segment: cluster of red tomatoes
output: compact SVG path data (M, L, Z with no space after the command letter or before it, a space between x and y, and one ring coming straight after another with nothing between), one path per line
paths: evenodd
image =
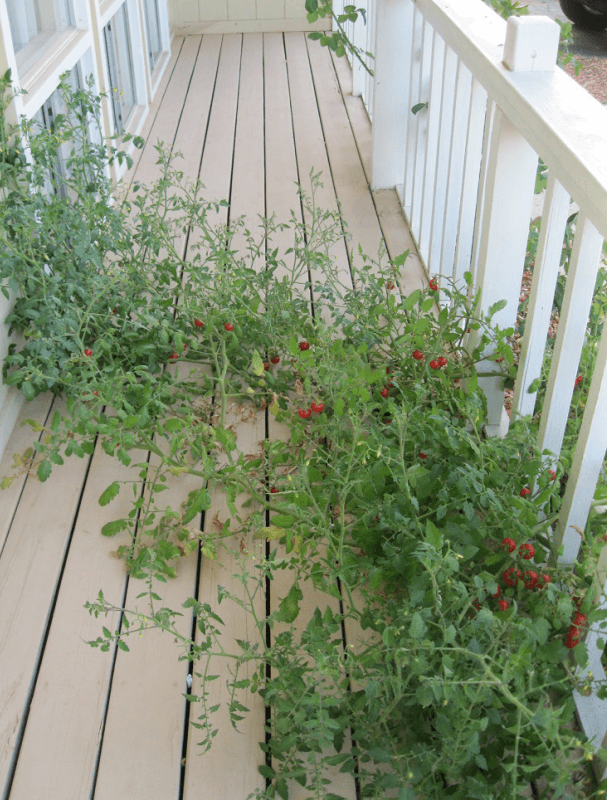
M548 574L540 574L532 569L524 571L511 567L505 570L502 577L505 584L510 587L516 587L518 580L522 580L526 588L530 590L542 589L552 581ZM578 598L573 598L578 609L574 616L569 630L565 638L565 644L570 649L574 648L580 641L581 637L580 627L585 626L587 619L585 615L580 612L581 602ZM535 547L529 543L522 543L519 548L519 554L522 559L529 560L535 555ZM516 542L511 538L507 537L502 540L502 547L506 549L511 553L516 550ZM509 607L507 601L501 600L499 604L502 611ZM492 597L498 598L501 592L499 585L498 590Z

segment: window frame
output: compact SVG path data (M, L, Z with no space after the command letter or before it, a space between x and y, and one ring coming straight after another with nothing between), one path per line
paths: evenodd
M53 69L56 63L64 61L72 48L78 47L83 39L89 39L88 46L90 46L90 33L91 25L89 3L85 0L66 0L69 25L53 31L44 29L33 37L27 44L15 51L10 14L6 0L0 3L0 27L8 64L16 81L21 87L29 92L36 91L39 85L47 77L49 70ZM55 8L53 14L57 19L63 12L60 7L62 0L33 0L37 6L49 4ZM27 13L25 9L19 8L23 13Z
M106 65L108 73L109 82L108 86L115 133L123 134L128 128L128 124L137 104L136 80L135 76L133 46L129 22L129 10L128 5L125 1L103 27L103 33L106 55ZM132 102L125 106L121 98L127 90L132 98Z
M146 59L144 49L142 32L144 23L139 12L139 5L138 0L119 0L105 6L99 20L100 24L100 44L103 51L102 63L105 91L111 94L112 80L105 28L115 17L122 7L126 7L127 15L127 30L129 38L132 68L134 80L134 93L135 103L124 122L122 132L116 129L113 103L110 99L108 108L110 131L110 135L119 132L137 133L150 102L146 88Z

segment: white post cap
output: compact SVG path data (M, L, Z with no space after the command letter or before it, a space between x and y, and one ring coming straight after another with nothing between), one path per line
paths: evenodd
M520 17L510 16L507 21L507 28L504 48L503 63L510 70L516 72L551 72L555 70L560 34L560 27L556 22L545 16L524 16Z

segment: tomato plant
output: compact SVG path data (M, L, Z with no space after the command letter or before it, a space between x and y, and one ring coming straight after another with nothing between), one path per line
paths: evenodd
M217 659L232 660L228 707L234 726L245 712L242 691L259 692L269 710L264 755L265 798L288 797L289 780L301 783L311 797L336 799L325 786L329 767L354 775L362 798L478 798L517 797L530 786L552 798L581 796L571 781L572 766L592 757L592 745L565 724L574 717L573 689L606 691L578 673L588 662L581 631L600 628L607 614L594 606L591 569L559 566L550 533L561 502L561 486L547 472L532 420L516 420L505 439L484 437L486 404L476 374L488 347L505 354L511 337L480 312L469 273L463 290L450 284L436 282L401 299L385 288L406 265L407 255L352 266L352 285L341 284L329 253L343 235L341 218L318 208L314 194L320 178L312 176L312 194L301 193L306 222L291 221L294 244L288 260L271 243L282 223L267 219L257 240L238 219L228 227L211 224L217 205L204 200L200 184L187 184L171 156L159 149L160 180L116 200L106 179L107 153L95 146L86 159L77 155L89 145L80 139L65 181L78 202L41 191L57 142L42 131L25 131L31 154L0 213L0 280L20 292L8 322L23 338L4 359L4 376L30 399L48 390L67 397L65 413L56 412L35 447L34 469L42 481L69 456L81 457L98 447L127 466L134 460L146 491L137 493L128 514L103 526L104 536L130 531L131 543L119 549L132 575L147 580L149 610L123 609L119 633L104 630L91 646L128 649L128 637L151 626L170 631L200 673L212 676ZM175 624L179 609L158 608L155 587L175 574L176 564L194 551L211 560L224 548L237 552L247 601L219 588L215 606L189 598L203 641L181 634ZM230 402L289 426L289 440L266 441L258 458L243 451L230 423ZM251 638L228 653L221 644L220 603L235 603L250 619ZM210 508L210 484L224 489L230 516L212 536L199 531L201 514ZM200 481L179 510L162 503L167 477L189 473ZM260 617L252 597L285 573L288 587L274 610ZM212 745L215 717L203 682L195 701L204 750ZM85 94L68 98L68 107L93 115L96 102ZM115 610L101 594L87 605L96 617ZM299 616L305 589L318 604L303 624ZM107 506L126 486L116 479L98 499ZM185 229L197 245L185 258L180 244ZM62 136L78 138L66 117ZM252 678L240 677L244 665L253 665ZM307 298L302 287L313 290L314 315Z

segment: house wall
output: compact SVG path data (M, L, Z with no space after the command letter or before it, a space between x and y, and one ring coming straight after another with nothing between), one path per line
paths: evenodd
M233 32L262 32L322 30L330 26L330 21L321 19L312 24L308 23L304 0L169 0L169 10L171 27L174 34L228 33Z
M135 106L124 122L124 130L136 135L141 129L163 73L169 61L171 35L169 25L167 0L72 0L72 25L49 40L33 45L33 57L26 62L15 50L12 39L9 14L5 0L0 0L0 75L10 68L14 85L26 93L14 98L6 112L9 121L33 117L56 89L62 74L78 64L83 78L93 75L93 89L101 93L112 91L104 29L124 5L127 10L129 45L133 69ZM5 386L0 380L0 458L24 401L22 394L14 388ZM148 42L144 14L144 2L157 9L160 34L158 56L152 68L150 63ZM11 340L5 320L12 307L12 302L0 295L0 365L7 353ZM107 138L114 132L112 106L104 99L102 113L103 136ZM58 0L23 0L23 8L36 1L45 12L56 6ZM125 166L116 168L113 178L118 179Z

